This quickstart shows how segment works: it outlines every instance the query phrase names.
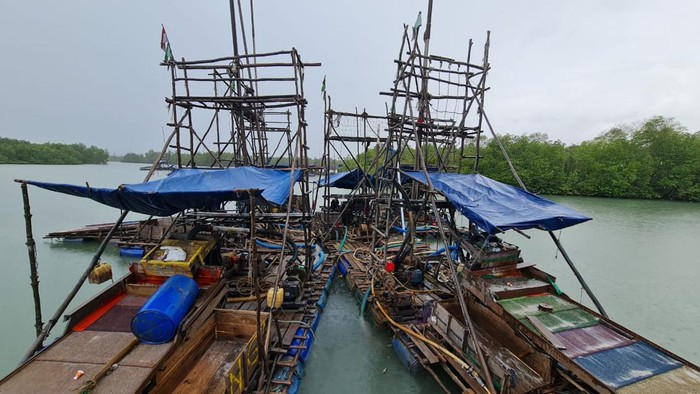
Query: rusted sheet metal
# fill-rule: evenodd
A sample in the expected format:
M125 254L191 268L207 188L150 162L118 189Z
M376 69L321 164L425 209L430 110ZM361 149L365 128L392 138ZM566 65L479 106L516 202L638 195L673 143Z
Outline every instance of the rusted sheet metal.
M633 384L620 388L618 392L624 394L668 393L685 394L700 393L700 372L684 366Z
M634 343L630 345L610 349L577 358L573 360L607 385L615 389L632 384L680 367L681 363L644 343Z
M596 352L630 344L634 341L625 337L601 324L598 324L593 326L562 331L554 334L564 345L566 349L561 351L568 357L574 358Z
M522 297L499 301L499 304L517 319L521 319L527 316L538 316L545 313L550 313L552 312L547 312L540 307L540 305L551 307L551 311L556 312L577 308L575 305L559 297L549 294L543 295Z

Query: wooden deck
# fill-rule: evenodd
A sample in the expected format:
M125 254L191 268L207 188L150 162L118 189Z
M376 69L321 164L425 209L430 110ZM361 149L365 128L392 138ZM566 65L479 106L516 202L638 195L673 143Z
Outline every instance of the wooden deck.
M596 390L603 392L698 392L700 387L700 369L696 366L562 294L558 294L551 277L532 266L521 264L474 272L463 280L463 285L476 297L511 327L524 335L539 349L552 357L572 374Z
M265 357L259 353L258 334L264 340L267 336L268 312L259 312L262 324L258 330L258 302L254 300L236 301L226 295L232 289L223 282L202 292L180 327L174 340L162 345L139 344L131 331L130 322L158 286L146 284L130 284L120 281L70 314L70 330L56 341L0 382L0 393L74 392L103 369L117 363L118 367L98 381L94 393L115 393L140 392L147 388L153 393L203 393L224 391L237 393L256 389L260 362L265 359L277 369L266 374L271 388L278 392L286 392L300 377L295 371L307 355L313 343L312 328L318 324L327 294L331 275L335 269L334 260L328 258L304 285L300 299L282 309L272 311L274 325L270 330L270 343ZM266 299L261 299L260 310L267 310ZM78 370L85 372L79 379L73 380ZM274 250L269 256L279 256Z
M91 325L82 331L74 331L70 332L15 372L0 382L0 393L74 392L88 379L92 377L132 343L136 337L129 331L124 333L122 319L115 319L114 329L109 331L95 329ZM110 374L99 380L95 393L114 393L137 392L147 383L156 366L171 349L173 342L161 345L151 345L139 343L122 359L118 361L119 366ZM111 316L107 313L91 324L109 328L106 320ZM79 369L85 374L77 380L72 380ZM125 303L133 302L140 297L124 297Z
M87 315L63 336L0 382L0 393L74 392L106 366L111 364L116 356L131 348L127 355L116 362L119 366L112 372L101 379L93 393L114 393L137 392L143 389L152 376L157 366L171 350L174 344L172 341L162 345L151 345L139 343L132 348L135 338L130 329L131 320L156 288L147 289L141 288L133 293L121 293ZM73 380L78 370L85 372L79 379Z
M221 340L217 339L213 343L206 351L174 390L173 393L182 394L217 393L222 393L226 391L226 382L228 379L228 373L231 368L236 357L245 346L246 340Z

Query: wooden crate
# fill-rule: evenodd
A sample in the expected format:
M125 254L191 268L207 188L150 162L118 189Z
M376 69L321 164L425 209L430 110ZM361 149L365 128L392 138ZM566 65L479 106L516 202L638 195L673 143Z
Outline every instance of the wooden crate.
M250 311L219 309L214 308L202 325L193 326L177 349L162 366L155 380L157 384L151 392L157 394L166 393L181 394L230 393L243 393L248 388L255 385L252 378L260 362L260 358L257 333L256 312ZM261 311L262 324L260 330L264 336L268 314Z
M230 368L227 373L226 392L232 394L243 393L250 383L253 374L260 362L260 350L258 344L256 317L256 311L228 310L220 310L215 310L217 323L216 326L216 334L217 338L232 338L247 339L244 348L233 361ZM264 335L266 329L267 313L261 313L262 324L259 331Z

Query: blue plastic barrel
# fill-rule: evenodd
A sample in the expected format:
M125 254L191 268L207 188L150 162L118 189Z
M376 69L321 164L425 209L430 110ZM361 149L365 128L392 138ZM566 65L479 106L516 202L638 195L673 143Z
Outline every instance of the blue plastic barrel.
M338 270L342 277L346 276L348 272L348 268L344 260L342 259L340 259L338 263Z
M304 341L304 345L307 347L301 350L300 356L300 360L305 364L307 360L311 350L311 348L315 340L314 333L310 332L308 329L306 333L307 337L308 338Z
M199 290L197 284L193 279L183 275L177 275L171 277L151 296L132 320L131 325L132 332L141 342L149 344L161 344L170 341L174 336L177 328L193 304L198 295Z
M409 371L414 373L420 371L422 367L420 363L401 340L394 338L392 342L392 345L399 358Z
M121 249L120 247L120 256L139 258L143 256L144 252L143 248L122 247Z
M321 310L325 309L327 302L328 298L328 294L325 288L322 291L321 295L319 298L319 299L316 304Z
M288 350L286 354L290 356L294 356L295 355L299 352L299 348L295 347L300 345L302 344L302 340L298 338L295 338L291 343L292 348L291 346ZM299 327L295 332L295 337L303 337L305 333L306 329L302 327Z
M317 310L315 313L314 311L314 316L311 321L310 326L311 326L311 330L315 333L318 328L318 326L320 322L321 315L320 315Z

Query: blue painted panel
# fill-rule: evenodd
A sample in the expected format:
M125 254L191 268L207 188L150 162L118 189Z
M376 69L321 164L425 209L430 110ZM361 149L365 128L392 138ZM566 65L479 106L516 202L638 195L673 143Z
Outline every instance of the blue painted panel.
M630 345L611 349L576 358L574 361L607 385L614 389L634 383L682 366L680 362L643 343L635 343Z

